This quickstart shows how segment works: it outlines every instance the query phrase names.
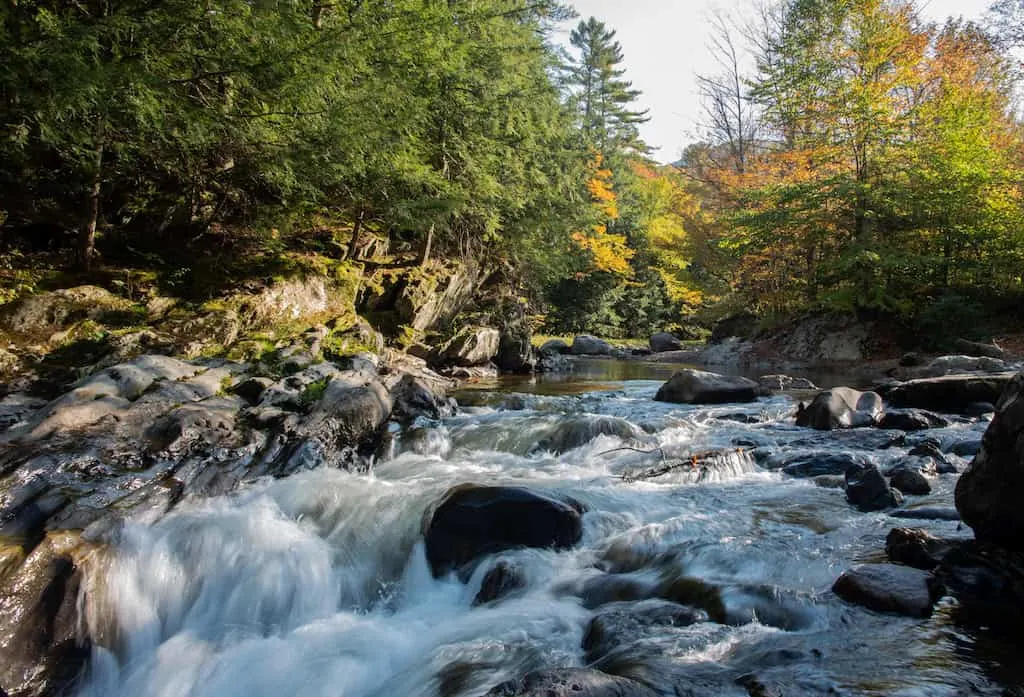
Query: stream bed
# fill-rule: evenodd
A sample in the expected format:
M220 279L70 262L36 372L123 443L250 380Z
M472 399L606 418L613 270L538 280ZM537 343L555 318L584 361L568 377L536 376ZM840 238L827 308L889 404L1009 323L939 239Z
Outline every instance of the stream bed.
M938 537L963 538L971 533L954 520L899 520L884 512L862 514L847 504L842 490L785 475L757 464L812 452L851 452L886 467L924 438L937 439L943 448L981 437L986 423L963 419L946 428L905 435L875 430L823 433L793 426L794 400L780 395L749 404L696 407L652 401L672 366L604 361L553 381L520 380L474 386L456 395L462 407L455 417L394 433L390 448L368 475L321 468L279 480L262 481L229 496L184 503L156 523L128 522L105 575L105 600L90 611L93 635L112 637L111 649L95 648L81 697L479 697L495 686L535 669L592 666L638 680L664 695L878 695L912 697L1020 694L1019 649L955 627L948 598L925 620L879 614L843 602L830 591L835 578L855 563L883 560L885 535L895 526L923 527ZM583 503L583 542L571 551L514 550L483 560L468 577L434 578L426 561L422 532L424 513L452 487L464 483L520 486ZM597 658L582 647L592 619L624 604L595 600L609 576L639 580L671 572L719 587L728 621L673 625L625 624L612 650ZM647 481L630 481L630 475L668 459L711 450L735 451L714 468L677 470ZM521 570L525 584L494 603L473 604L486 573L501 559ZM955 474L932 480L933 494L908 498L905 507L951 506Z

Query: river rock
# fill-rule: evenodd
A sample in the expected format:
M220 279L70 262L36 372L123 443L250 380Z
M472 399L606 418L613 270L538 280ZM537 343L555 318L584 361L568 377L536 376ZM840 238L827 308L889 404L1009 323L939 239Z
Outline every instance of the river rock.
M947 553L957 544L938 539L925 530L917 528L893 528L886 537L886 554L889 560L895 563L926 571L930 571L936 568Z
M848 570L833 584L833 591L846 601L880 612L886 612L923 618L930 616L936 597L930 588L928 573L919 569L889 564L863 564Z
M590 622L584 634L582 646L587 664L592 664L620 645L631 643L652 633L662 633L665 627L682 627L709 620L706 612L672 602L656 599L630 603L614 603L604 606Z
M655 397L656 401L675 403L702 404L718 404L757 401L757 384L750 380L742 377L725 376L713 373L691 369L685 369L678 372L660 388Z
M876 465L861 465L849 468L845 473L846 483L846 497L849 502L863 512L877 511L898 506L902 501L902 496L891 488Z
M949 449L950 453L959 457L968 458L972 458L978 455L982 446L982 438L969 438L954 442Z
M959 355L954 356L943 356L935 359L924 368L925 377L938 377L950 375L976 372L989 373L997 373L1009 370L1008 364L1003 360L996 358Z
M462 367L471 367L485 365L498 354L501 337L500 331L486 327L467 327L460 331L439 350L439 360L440 364Z
M967 356L987 357L996 359L1005 360L1009 357L1006 351L993 343L982 343L963 339L959 339L954 342L954 349Z
M882 398L875 392L862 392L846 387L839 387L819 393L809 405L801 404L798 409L796 421L798 426L813 428L817 430L829 430L843 428L854 428L875 425L882 415L883 411Z
M507 330L502 332L497 353L494 359L495 364L501 372L508 373L521 374L533 372L537 362L537 357L531 341L531 337L528 331L524 329L519 331Z
M488 692L485 697L658 697L657 693L643 685L630 679L609 675L596 670L583 668L566 668L539 671L530 673L518 680L507 682L497 686Z
M960 521L960 515L953 506L918 506L911 508L903 508L889 512L889 515L896 518L914 520L935 520Z
M451 489L430 513L424 531L427 558L435 578L461 568L483 556L519 547L566 549L578 544L582 534L582 516L579 508L550 496L515 487L464 485Z
M388 386L393 405L392 417L401 422L407 423L421 417L436 420L454 415L456 407L452 400L446 396L440 383L433 381L428 381L409 374L403 374L395 384Z
M888 402L895 407L910 407L950 413L963 413L970 405L982 402L996 403L1006 388L1014 377L1014 373L993 373L995 374L952 375L941 377L919 379L901 383L888 390L885 395Z
M548 451L557 454L561 454L582 446L601 435L611 436L627 442L639 440L645 437L644 432L637 426L622 418L607 416L581 416L577 417L568 417L560 421L551 435L540 441L531 449L531 453Z
M501 560L487 572L481 582L481 587L474 599L473 605L477 606L497 601L526 586L526 579L521 567L504 560Z
M946 419L929 411L917 409L910 409L906 410L887 410L878 423L878 427L885 430L900 430L909 432L937 428L943 428L949 426L950 422Z
M575 355L592 355L609 356L613 354L614 350L612 346L606 342L589 335L580 335L575 337L569 352Z
M998 546L968 541L954 546L944 554L934 573L938 581L946 591L955 596L958 602L953 616L959 624L975 628L984 628L987 633L1010 637L1018 645L1024 635L1024 554Z
M828 475L845 475L846 471L853 467L869 466L869 461L863 456L847 452L812 451L798 454L786 454L769 459L765 466L768 469L776 469L775 464L780 461L784 463L781 469L787 475L801 478Z
M542 344L539 350L542 355L549 354L565 354L571 351L570 345L561 339L550 339Z
M984 434L981 450L957 483L955 501L962 518L973 529L978 540L999 545L1011 550L1024 551L1024 508L1021 504L1024 499L1024 372L1011 381L997 406L996 416Z
M931 493L931 486L928 480L919 469L908 466L901 466L894 469L890 474L890 483L891 487L907 495L923 496Z
M758 378L758 384L760 389L768 392L776 392L808 390L809 391L818 389L816 385L808 379L793 377L786 375L766 375Z
M677 351L682 349L682 344L678 338L667 332L661 332L651 336L649 340L649 344L651 351L658 353L670 351Z

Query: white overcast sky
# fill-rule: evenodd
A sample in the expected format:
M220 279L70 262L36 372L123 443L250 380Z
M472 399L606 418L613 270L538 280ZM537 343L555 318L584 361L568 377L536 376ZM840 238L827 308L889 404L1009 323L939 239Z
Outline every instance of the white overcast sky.
M651 121L642 126L642 135L647 143L657 149L654 157L665 162L677 160L685 144L698 139L700 116L695 74L715 71L705 48L710 14L717 8L737 15L749 4L749 0L573 0L581 19L593 15L615 30L624 52L627 77L642 94L640 105L650 110ZM953 15L980 20L992 0L925 0L922 4L924 18L940 20ZM574 20L565 30L562 38L567 44L569 29L579 20Z

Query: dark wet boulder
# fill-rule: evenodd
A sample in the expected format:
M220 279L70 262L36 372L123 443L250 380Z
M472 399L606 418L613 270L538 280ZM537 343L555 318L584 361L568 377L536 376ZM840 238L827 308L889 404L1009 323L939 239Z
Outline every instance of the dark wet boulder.
M582 643L586 663L592 664L615 649L655 633L663 633L666 627L682 627L709 620L706 612L672 602L653 599L631 603L615 603L604 607L588 624Z
M1019 642L1024 633L1024 553L992 545L968 541L951 548L944 556L934 573L938 581L947 592L956 597L958 604L954 612L956 623L975 628L983 628L992 633L1012 637Z
M678 372L657 391L655 401L675 403L702 404L742 403L756 401L758 394L757 384L743 377L727 376L691 369L685 369Z
M984 434L981 450L957 483L955 501L962 518L973 529L978 540L999 545L1011 550L1024 551L1024 480L1024 372L1010 383L998 404L996 416Z
M485 365L498 354L501 336L498 330L486 327L466 327L460 331L443 346L439 350L438 363L442 365L464 367L472 367Z
M913 380L899 384L887 391L885 397L892 406L899 408L917 408L949 413L963 413L970 405L981 402L996 403L1013 378L1013 373L956 375Z
M542 494L516 487L461 485L450 490L428 516L424 530L427 559L436 578L459 569L483 556L515 548L542 548L567 549L577 544L582 536L582 513L579 506Z
M949 452L959 457L970 458L977 456L981 449L982 445L982 438L969 438L953 443L949 449Z
M624 441L638 440L645 437L644 432L637 426L622 418L607 416L581 416L564 419L556 427L554 433L540 441L530 451L534 453L547 451L557 454L561 454L582 446L602 435L618 438Z
M75 557L80 544L78 535L73 533L50 534L11 574L0 582L0 631L5 639L0 644L0 682L14 694L27 696L69 694L90 656L91 644L79 599L83 576Z
M938 597L930 581L930 575L925 571L909 567L890 564L862 564L847 571L833 584L833 592L848 602L877 611L923 618L931 615L933 606Z
M550 339L542 344L539 350L541 355L554 354L560 354L558 355L569 353L571 349L570 345L561 339Z
M651 351L658 353L670 351L677 351L682 349L682 344L678 338L671 334L666 332L661 332L651 336L649 340L649 344Z
M481 582L481 587L474 599L473 605L477 606L497 601L526 586L526 579L521 567L505 560L501 560L488 570Z
M923 496L931 493L931 484L921 470L907 465L903 465L898 467L891 471L889 476L891 487L906 495Z
M790 453L777 456L764 465L768 469L776 469L775 463L781 460L783 473L790 476L803 478L827 475L843 475L852 467L866 466L870 464L864 456L846 452L813 451L794 454Z
M605 341L589 335L580 335L575 337L569 352L574 355L592 355L609 356L613 354L614 350L612 346Z
M877 466L868 464L851 467L845 472L846 486L846 495L848 502L864 512L878 511L897 506L902 502L902 496L891 488Z
M846 387L837 387L823 392L816 396L809 405L800 404L796 419L796 425L820 430L827 430L873 426L881 418L883 411L882 398L875 392L862 392Z
M510 681L497 686L488 692L485 697L657 697L657 693L642 684L626 678L609 675L596 670L583 668L565 668L532 672L518 680Z
M537 356L532 344L529 332L524 330L520 331L505 330L501 335L497 353L493 361L500 371L505 373L522 374L531 373L536 368Z
M917 528L893 528L886 537L886 555L891 562L926 571L930 571L937 567L945 555L958 543L941 540L933 536L925 530Z
M929 441L913 447L909 452L909 456L929 460L933 463L935 470L937 474L954 474L959 473L960 469L957 464L945 455L940 449L937 443Z
M953 506L918 506L911 508L903 508L889 512L889 515L896 518L911 520L936 520L957 521L961 520L959 514Z
M951 424L948 420L934 413L918 409L910 409L906 410L887 410L878 423L878 427L885 430L915 431L946 427Z
M265 377L250 377L239 382L231 388L231 392L245 400L248 404L253 405L259 403L264 392L272 385L274 381Z
M405 373L389 390L393 406L391 417L402 422L409 422L421 417L434 420L451 416L456 412L456 407L452 399L448 398L439 384L427 381Z

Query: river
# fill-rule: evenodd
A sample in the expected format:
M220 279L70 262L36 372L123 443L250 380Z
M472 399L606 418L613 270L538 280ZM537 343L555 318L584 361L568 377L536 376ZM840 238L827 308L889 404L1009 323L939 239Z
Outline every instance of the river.
M661 404L652 399L670 367L605 363L556 381L519 381L479 385L458 395L463 406L457 416L396 434L391 451L368 475L323 469L258 484L226 497L184 503L158 522L129 521L105 575L105 600L90 610L93 635L110 637L110 649L95 648L82 697L478 697L503 681L542 667L586 666L583 637L598 608L582 599L597 578L612 570L638 578L672 571L720 586L730 622L634 628L601 667L640 679L664 695L747 696L748 675L792 695L880 695L906 697L1009 694L1021 682L1014 649L960 629L950 621L952 601L944 600L928 620L882 615L846 604L829 591L838 575L855 563L882 559L886 532L907 522L943 537L966 537L970 532L951 521L900 521L884 513L859 513L847 504L841 491L758 467L753 457L739 454L704 472L679 471L647 481L629 482L622 477L666 458L715 449L758 448L760 455L841 449L863 454L883 466L904 456L915 440L880 450L880 431L830 434L795 428L788 396L765 398L755 404L701 407ZM520 550L498 555L521 568L527 586L496 602L473 607L488 562L480 565L469 579L431 577L420 532L424 512L452 486L467 482L517 485L571 497L585 505L583 542L572 551ZM628 443L605 434L558 455L536 447L570 419L585 424L609 418L628 420L639 435ZM986 424L966 421L924 434L945 444L979 436ZM951 505L954 476L933 481L934 494L910 499L909 505Z

